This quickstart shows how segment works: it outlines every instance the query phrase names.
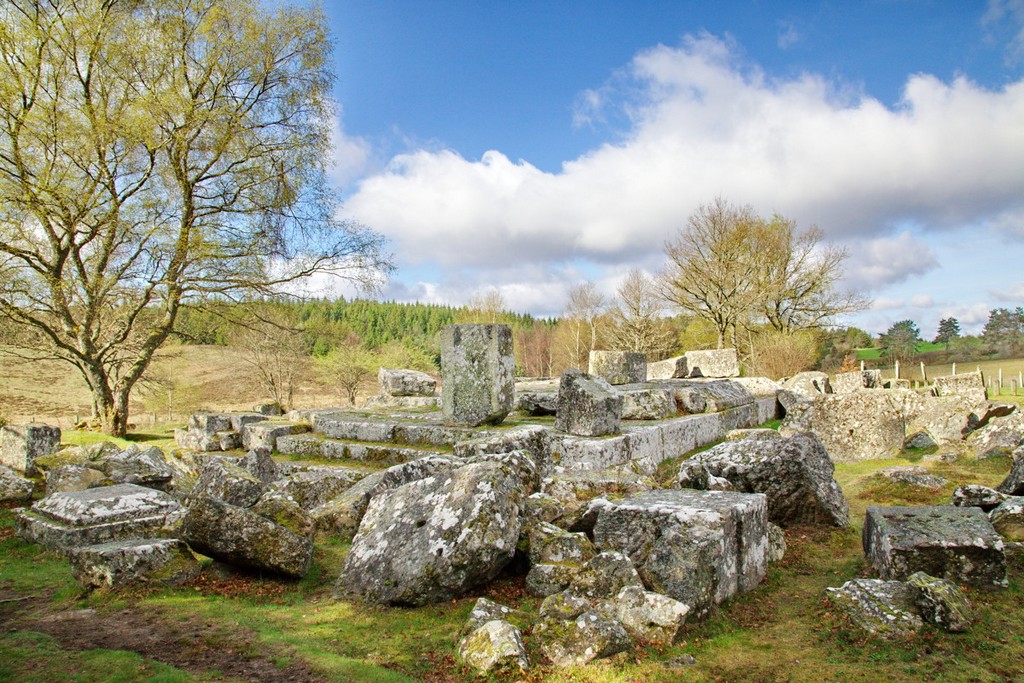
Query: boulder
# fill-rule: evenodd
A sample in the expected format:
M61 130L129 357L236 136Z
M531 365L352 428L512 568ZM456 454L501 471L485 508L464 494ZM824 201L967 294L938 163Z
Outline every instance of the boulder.
M428 456L417 460L393 466L385 470L372 473L361 479L332 500L312 510L311 515L319 532L349 540L356 534L364 514L372 499L377 496L409 483L432 476L450 472L458 466L458 462L452 458L439 456Z
M57 493L47 496L16 516L15 525L16 534L26 541L38 543L48 549L63 552L73 547L91 545L133 537L145 537L160 535L180 522L184 511L179 502L165 492L132 484L119 484L79 491Z
M278 465L266 451L249 450L247 454L238 460L237 465L265 485L269 485L281 478L282 474Z
M865 388L882 388L882 384L881 371L876 369L871 370L859 370L841 373L837 373L831 378L830 383L833 393L840 394L853 392Z
M663 595L645 590L640 586L626 586L621 589L612 602L615 615L630 637L636 641L664 646L674 644L690 610L686 604Z
M675 402L683 411L690 414L705 413L721 413L731 409L754 406L755 400L754 395L742 384L735 380L695 380L673 383L671 386Z
M267 417L274 417L283 415L284 411L280 403L272 401L254 405L252 410L254 412Z
M68 554L73 574L81 586L88 588L116 588L137 584L161 584L174 585L187 582L199 575L201 566L184 542L174 538L145 538L116 541L71 549Z
M506 325L450 325L441 330L442 410L445 423L451 425L478 426L484 424L500 424L512 409L514 396L514 360L511 328Z
M833 605L847 615L857 625L870 633L889 638L911 636L923 628L923 622L917 611L914 594L908 585L902 581L873 579L854 579L837 588L826 588L826 594Z
M532 631L539 638L541 651L557 666L563 667L584 665L596 659L605 658L632 648L633 644L623 626L617 619L592 609L585 601L578 613L568 616L564 613L545 613L543 604L541 618ZM546 599L544 604L559 596L555 595Z
M786 439L727 441L680 463L678 481L681 488L711 488L708 477L727 479L734 490L747 493L763 493L767 498L769 519L782 527L797 524L825 524L842 527L849 524L847 503L840 487L833 477L834 466L820 439L814 433L799 433Z
M678 412L672 391L666 388L652 387L645 387L634 389L624 389L620 391L623 400L622 419L633 420L659 420L674 416Z
M967 631L973 620L972 609L964 594L954 583L944 579L933 577L923 572L917 572L908 577L907 582L914 603L924 621L949 632L958 633Z
M397 397L431 397L435 394L437 382L434 378L424 372L408 369L393 369L381 367L378 372L378 381L382 395Z
M1024 495L1024 448L1019 447L1012 452L1013 461L1010 472L996 488L996 490L1007 495L1016 496Z
M646 381L646 354L622 351L606 351L592 350L589 355L589 364L588 373L593 376L599 377L611 385L617 385L632 384Z
M114 483L100 470L77 464L61 465L46 472L46 491L48 495L61 492L79 491L100 486L108 486Z
M572 533L552 524L542 522L531 527L528 532L529 546L529 557L531 565L542 564L561 564L568 563L581 564L590 560L596 555L596 551L589 539L582 533Z
M560 564L535 564L531 566L525 580L525 589L528 594L535 597L546 597L567 590L581 569L578 564L562 563Z
M722 602L738 592L753 589L766 575L767 523L767 503L765 495L714 491L657 490L616 501L598 499L590 503L597 515L593 533L595 545L602 550L617 550L629 557L647 588L679 600L690 607L695 617L702 617L716 604Z
M585 563L575 575L566 592L591 601L612 598L624 587L631 586L643 587L643 581L630 559L622 553L615 551L607 551L597 554Z
M202 411L191 415L188 424L188 430L205 434L211 436L219 432L228 431L233 429L231 420L231 416L225 413L215 413Z
M781 527L769 521L767 528L767 545L766 554L768 563L775 563L781 561L784 557L787 549L787 545L784 532Z
M313 546L311 540L251 511L208 496L203 496L193 501L183 521L181 536L195 551L224 562L259 571L265 571L291 578L300 578L306 574L312 564Z
M513 668L526 671L529 667L527 652L519 630L507 621L501 620L490 620L463 637L459 644L458 653L463 662L481 672L487 672L496 668Z
M728 441L739 441L743 440L760 441L775 441L783 438L777 429L763 428L750 428L748 429L733 429L726 433L725 438Z
M130 483L162 490L167 490L174 476L175 472L166 460L163 453L159 448L153 447L142 449L132 447L106 458L99 463L97 468L101 470L113 481L119 483Z
M1004 544L993 528L988 516L978 508L946 506L892 507L868 507L862 537L865 555L882 578L904 580L915 572L922 571L932 576L983 588L1002 588L1007 586Z
M279 437L305 432L310 428L306 425L296 423L265 420L248 424L241 430L242 446L247 451L257 450L268 454L276 450L276 442Z
M907 417L923 399L910 390L875 391L866 389L847 394L832 394L820 396L806 412L798 416L788 414L779 431L784 435L809 430L818 435L833 461L845 463L890 457L902 450L905 437L905 426Z
M924 448L939 445L959 445L964 438L978 427L987 408L987 404L980 405L971 399L960 395L951 395L938 397L924 396L915 402L907 402L908 412L906 416L905 439L905 447L913 447ZM917 443L909 443L915 436L919 438Z
M505 620L516 612L513 609L495 602L487 598L481 597L475 602L467 620L460 633L460 638L465 636L482 626L489 621L500 620Z
M192 498L211 497L239 507L249 507L255 503L266 490L266 485L243 468L221 457L215 457L208 460L201 469L200 476L191 493Z
M1000 455L1010 456L1013 451L1024 444L1024 412L1016 411L1006 416L992 419L983 427L979 428L968 436L967 443L980 458L990 457Z
M1007 495L988 487L973 484L957 487L952 494L952 505L959 507L976 507L986 512L991 511L1007 499Z
M561 513L550 520L567 529L578 530L576 524L580 523L590 501L600 496L627 496L649 491L655 488L654 480L641 478L634 474L610 470L573 470L555 474L545 479L542 484L542 491L557 501ZM588 529L592 528L592 519Z
M579 436L600 436L619 433L623 403L622 396L603 379L585 374L576 369L568 369L562 374L558 396L558 409L555 422L555 428L560 431Z
M421 605L450 599L477 585L493 578L513 557L520 531L523 502L522 482L514 472L496 462L482 462L463 466L449 473L432 476L398 487L388 494L375 496L366 510L337 584L337 591L342 594L360 596L370 602L397 605Z
M688 351L684 354L689 372L688 377L723 378L739 377L739 365L736 349L725 349Z
M932 385L937 396L959 395L967 397L976 403L981 403L987 401L987 396L981 372L971 372L948 376L935 377Z
M310 511L336 498L358 481L369 474L368 470L341 466L316 466L296 471L274 483L271 488L282 492L294 499L302 509Z
M249 509L254 513L282 526L300 536L312 538L315 532L315 523L311 516L290 496L286 492L270 489Z
M816 398L821 395L833 393L827 373L816 371L805 371L792 376L781 381L783 388L805 398Z
M35 491L35 484L32 480L19 476L16 472L6 465L0 465L0 502L27 501L31 499Z
M936 490L946 485L949 481L939 476L930 474L924 467L916 466L896 466L879 470L877 474L892 481L912 486Z
M19 473L31 476L37 473L35 459L58 452L62 432L59 427L32 423L34 424L8 424L0 427L0 465L4 465Z
M996 532L1005 539L1017 542L1024 542L1024 497L1015 496L1006 499L989 513L989 518Z

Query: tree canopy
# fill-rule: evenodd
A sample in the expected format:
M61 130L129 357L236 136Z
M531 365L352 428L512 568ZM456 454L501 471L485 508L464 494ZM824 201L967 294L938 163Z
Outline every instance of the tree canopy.
M886 333L880 335L879 341L884 355L893 360L904 362L912 361L917 356L917 347L921 340L919 327L911 320L902 320L893 324Z
M255 0L112 0L89 2L8 0L0 11L0 316L23 330L15 339L34 353L40 349L77 367L92 391L94 412L111 434L125 433L129 393L149 366L154 352L172 332L183 308L206 301L279 294L282 287L316 273L330 272L362 280L389 266L380 236L365 227L334 220L337 203L325 175L331 116L325 21L319 9L276 5L271 11Z

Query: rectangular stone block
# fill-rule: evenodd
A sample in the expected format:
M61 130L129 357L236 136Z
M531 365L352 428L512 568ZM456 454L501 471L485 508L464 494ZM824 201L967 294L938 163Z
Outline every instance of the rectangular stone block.
M242 447L247 450L258 450L270 453L276 449L276 442L279 437L305 432L310 428L306 425L298 423L267 421L248 424L242 431Z
M18 472L28 475L36 474L35 460L40 457L54 453L60 448L61 431L59 427L34 424L6 425L0 428L0 463Z
M157 535L158 530L180 519L185 513L179 502L167 493L133 484L118 485L52 494L16 516L16 533L26 541L38 543L49 549L64 552L69 548L95 544L132 537Z
M690 377L723 378L738 377L740 373L736 349L719 349L715 350L708 350L688 351L684 354L686 359Z
M866 388L882 388L882 379L880 370L875 369L873 370L859 370L841 373L836 373L830 380L830 385L834 393L838 394L849 393Z
M978 507L945 506L889 507L868 507L862 534L862 542L866 556L883 579L906 580L913 572L922 571L931 576L982 588L1001 588L1007 586L1004 544L985 513Z
M647 380L647 370L646 355L641 353L618 351L595 350L590 352L588 374L600 377L612 385L619 385L643 382Z
M647 380L659 380L683 378L689 377L689 367L685 355L659 361L647 363Z
M955 375L936 377L933 381L934 390L938 396L959 395L968 397L980 403L987 400L983 376L981 372L962 373Z
M508 325L449 325L441 331L442 412L445 424L475 427L484 424L500 424L512 409L514 398L514 363L512 333Z

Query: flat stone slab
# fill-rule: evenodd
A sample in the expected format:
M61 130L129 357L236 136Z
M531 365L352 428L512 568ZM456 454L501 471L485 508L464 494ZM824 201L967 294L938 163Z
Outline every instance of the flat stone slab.
M922 571L932 576L981 588L1003 588L1007 586L1004 543L993 527L988 517L980 508L946 506L894 507L868 507L862 535L864 553L883 579L905 580L914 572Z
M183 541L178 539L158 538L146 538L111 542L72 549L69 554L73 574L80 584L87 587L118 587L132 584L147 583L177 584L188 581L200 574L201 566Z
M178 501L167 493L133 484L118 485L52 494L16 516L16 533L26 541L38 543L52 550L65 551L69 548L94 544L136 536L150 536L163 527L179 520L185 513Z

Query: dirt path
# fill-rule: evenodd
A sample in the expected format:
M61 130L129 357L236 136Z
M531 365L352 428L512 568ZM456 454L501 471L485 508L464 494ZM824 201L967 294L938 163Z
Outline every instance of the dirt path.
M0 630L29 630L46 634L54 638L64 649L81 651L100 648L135 652L142 656L200 675L216 670L224 677L259 683L317 682L326 680L299 661L282 668L275 665L273 659L291 654L285 651L271 651L251 633L239 628L228 631L224 627L198 621L174 622L164 619L157 611L128 608L106 613L91 609L48 611L49 599L45 596L19 596L4 590L0 596Z

